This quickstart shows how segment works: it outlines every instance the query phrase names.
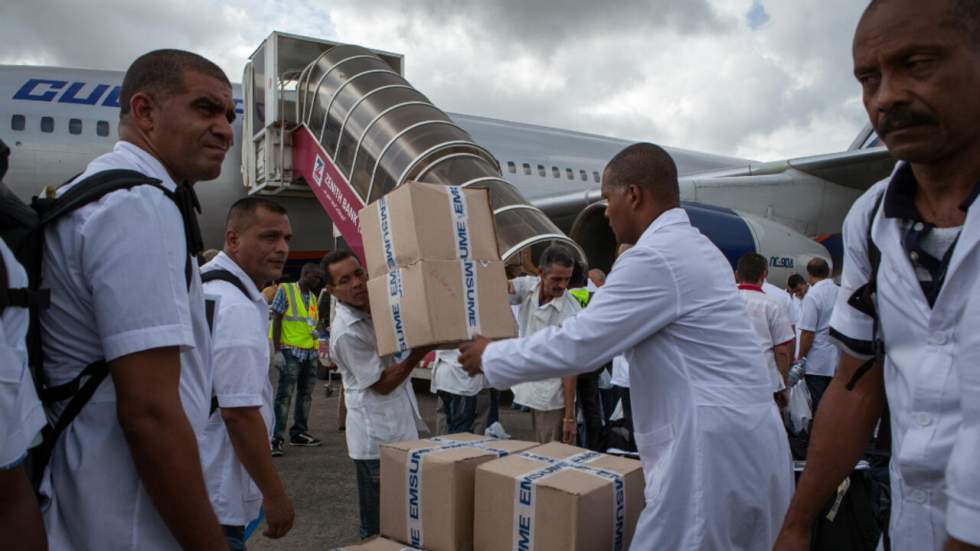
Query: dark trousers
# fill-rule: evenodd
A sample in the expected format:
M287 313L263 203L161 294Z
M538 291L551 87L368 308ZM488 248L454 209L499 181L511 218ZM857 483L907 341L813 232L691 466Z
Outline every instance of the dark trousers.
M444 391L439 391L438 395L442 403L442 409L446 419L446 434L470 433L481 434L486 430L489 405L489 393L485 391L473 396L466 396L454 394Z
M832 380L832 377L815 375L805 375L806 384L811 396L811 408L813 416L815 417L818 407L819 402L821 401L822 397Z
M380 460L353 460L356 468L360 519L360 539L366 539L378 534L380 529Z
M600 409L599 386L599 375L603 368L591 373L582 374L577 377L577 400L583 416L585 428L585 435L584 444L588 449L598 451L601 446L601 435L603 423L603 415Z
M222 525L222 526L230 551L246 551L244 534L245 530L245 526L236 526Z
M500 392L496 389L489 389L490 395L490 407L487 422L487 427L500 420L499 412Z
M283 440L288 422L290 405L295 390L296 398L293 417L293 426L288 430L291 437L308 432L308 423L312 399L312 393L315 387L318 360L316 356L301 362L289 349L282 349L286 361L285 365L280 371L274 406L275 417L274 438Z

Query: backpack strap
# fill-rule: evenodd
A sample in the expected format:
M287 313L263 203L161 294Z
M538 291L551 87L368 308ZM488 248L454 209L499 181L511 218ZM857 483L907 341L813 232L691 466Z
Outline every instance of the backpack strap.
M232 284L238 289L247 297L249 297L248 289L242 281L230 271L222 269L215 269L203 273L201 277L203 284L212 281L224 281ZM217 305L216 301L208 299L206 302L206 315L209 328L214 331L214 319ZM212 394L210 407L209 418L218 409L219 405L216 395Z
M870 214L865 238L868 258L870 266L870 273L868 282L856 290L848 300L848 304L872 318L872 340L874 352L873 357L860 366L854 373L846 385L847 391L852 391L860 379L883 357L884 349L883 344L879 338L880 320L876 304L877 281L881 257L881 252L872 239L872 230L875 219L883 201L885 193L883 191L878 197Z
M80 412L83 407L91 398L109 373L108 364L103 360L99 360L90 364L74 379L65 384L41 389L38 395L46 406L70 398L70 400L53 426L46 426L42 432L42 443L31 450L31 460L34 487L38 489L45 469L50 460L53 451L59 437ZM85 379L84 383L80 382Z

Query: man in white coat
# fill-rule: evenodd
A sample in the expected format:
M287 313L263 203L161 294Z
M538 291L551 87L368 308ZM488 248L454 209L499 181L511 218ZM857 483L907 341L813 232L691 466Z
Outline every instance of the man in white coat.
M651 144L634 144L616 155L603 172L602 194L607 203L606 215L619 242L635 245L618 259L604 286L594 296L589 307L559 328L547 328L530 337L492 343L480 337L462 347L462 363L470 373L484 372L490 385L501 388L523 381L588 372L624 352L629 364L635 435L644 470L646 507L642 512L631 548L635 550L770 550L791 497L792 479L789 448L771 389L762 354L731 276L731 267L721 252L693 227L680 205L676 166L665 150Z

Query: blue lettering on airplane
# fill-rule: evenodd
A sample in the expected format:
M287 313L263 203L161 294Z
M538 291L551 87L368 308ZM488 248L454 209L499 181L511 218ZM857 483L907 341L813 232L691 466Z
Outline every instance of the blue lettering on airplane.
M772 256L770 259L770 267L785 268L790 269L794 268L794 259L790 257L785 257Z
M18 100L87 105L100 105L106 107L119 107L120 85L114 85L103 83L89 83L82 81L71 81L32 78L27 80L17 91L11 99ZM242 99L234 98L236 113L240 114L244 112ZM86 95L82 90L91 90Z

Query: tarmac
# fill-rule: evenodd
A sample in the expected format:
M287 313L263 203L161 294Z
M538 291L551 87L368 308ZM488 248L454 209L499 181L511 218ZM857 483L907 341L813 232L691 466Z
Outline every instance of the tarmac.
M278 550L287 551L326 550L358 542L359 520L355 470L347 451L345 433L337 431L337 395L340 390L339 378L336 372L333 376L332 395L328 397L325 390L326 381L318 380L311 409L309 432L324 442L321 447L307 448L286 446L284 455L273 459L294 506L295 518L293 529L284 537L274 541L263 536L264 522L246 543L250 551ZM530 414L509 409L509 393L504 393L500 409L501 423L514 439L532 439ZM435 428L436 397L429 392L428 381L417 381L415 387L421 412L428 426ZM277 373L273 370L273 388L275 388Z

